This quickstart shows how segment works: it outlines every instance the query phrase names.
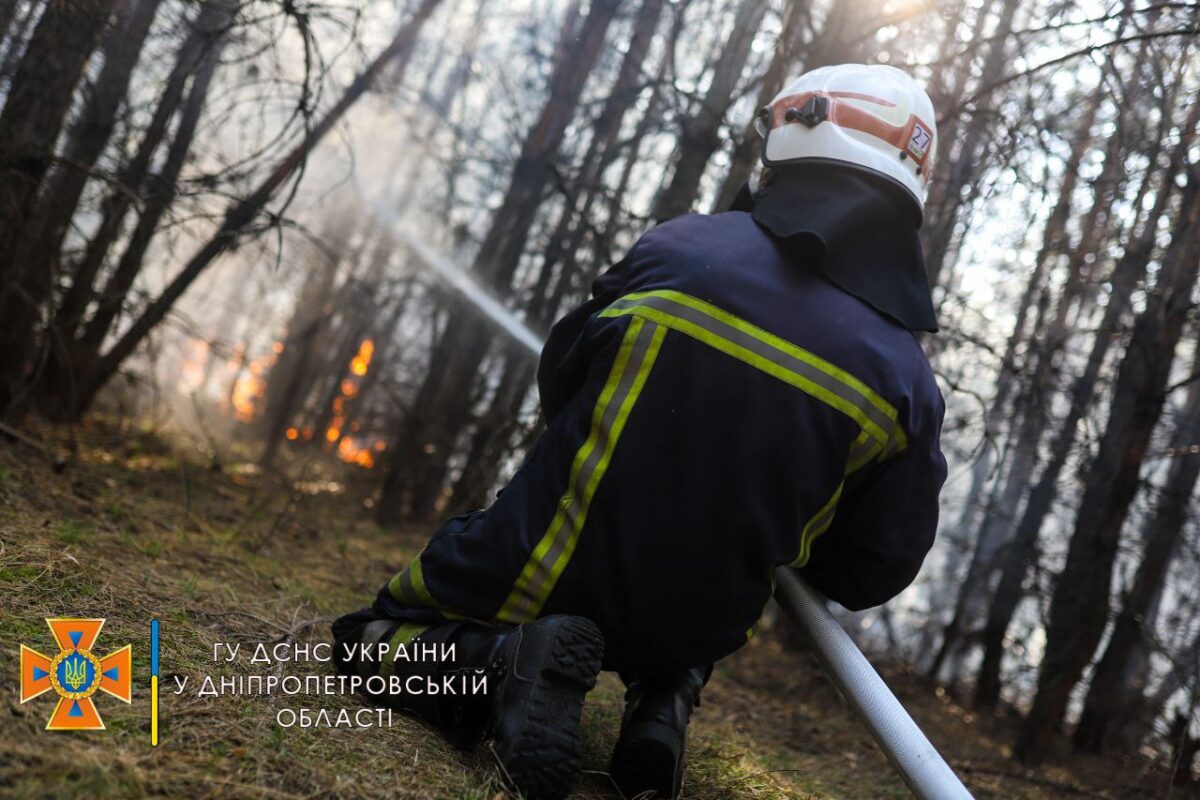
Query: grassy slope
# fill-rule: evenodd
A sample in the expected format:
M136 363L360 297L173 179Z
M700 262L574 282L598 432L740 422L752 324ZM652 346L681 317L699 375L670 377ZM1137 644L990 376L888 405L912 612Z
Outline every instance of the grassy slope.
M273 722L277 707L302 704L290 698L241 697L197 698L193 691L202 677L251 667L211 663L212 643L326 639L326 619L363 603L423 543L420 533L385 532L373 525L356 492L304 491L206 467L198 455L152 436L91 427L80 432L79 460L59 476L27 447L0 443L0 751L0 795L22 797L368 797L503 798L503 786L487 750L467 755L449 749L429 730L400 716L390 729L280 729ZM687 798L876 798L908 796L899 780L807 656L783 649L777 632L766 631L740 653L721 663L692 725ZM1135 783L1159 797L1164 778L1108 762L1055 766L1023 774L1006 761L1000 743L1012 735L999 720L983 723L911 680L897 676L902 698L982 798L1129 797ZM54 703L48 697L18 704L18 646L23 643L50 654L53 645L44 616L95 616L108 618L97 649L100 655L126 642L134 646L135 698L130 707L105 696L98 703L109 730L95 733L51 733L41 730ZM584 713L585 779L580 798L616 798L603 772L619 721L622 688L606 674ZM188 675L189 693L163 699L163 745L148 747L148 620L162 619L164 684ZM335 697L304 700L304 705L336 709L354 702ZM312 673L321 665L300 665L282 669Z

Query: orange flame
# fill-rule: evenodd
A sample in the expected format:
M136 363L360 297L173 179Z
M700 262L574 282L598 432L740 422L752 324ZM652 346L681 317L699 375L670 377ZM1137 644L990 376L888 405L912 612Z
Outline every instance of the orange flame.
M183 356L177 388L182 394L190 394L200 389L205 380L205 369L210 353L210 344L203 339L195 338L187 342Z
M366 375L374 352L374 345L371 339L367 337L361 344L358 352L351 361L349 365L349 369L352 374L356 376L361 377Z
M240 422L247 423L252 421L257 411L258 401L264 396L267 386L266 374L276 361L282 349L282 342L275 342L270 353L249 363L245 372L238 376L230 395L230 400L236 417Z
M369 469L375 465L375 456L370 447L361 447L356 439L352 437L345 437L340 440L337 450L339 458L345 462L354 464Z
M357 352L347 366L348 376L343 379L339 386L340 394L332 401L330 421L324 433L325 440L330 444L335 444L338 457L343 461L369 469L375 465L375 454L384 451L383 441L364 443L354 436L344 436L346 425L346 402L361 393L361 379L367 375L374 354L375 346L372 338L366 338L361 343ZM351 431L357 431L360 427L357 421L350 426Z

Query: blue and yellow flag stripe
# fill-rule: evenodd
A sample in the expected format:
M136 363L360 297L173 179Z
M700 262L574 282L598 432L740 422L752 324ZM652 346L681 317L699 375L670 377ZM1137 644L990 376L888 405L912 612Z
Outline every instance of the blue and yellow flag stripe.
M158 619L152 619L151 624L151 745L157 747L159 743L159 662L160 630L160 624Z

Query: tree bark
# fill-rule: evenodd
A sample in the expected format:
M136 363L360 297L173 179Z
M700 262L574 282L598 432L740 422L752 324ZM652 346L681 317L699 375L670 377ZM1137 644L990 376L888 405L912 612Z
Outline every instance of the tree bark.
M1138 318L1117 377L1108 421L1097 455L1089 470L1065 565L1057 580L1050 608L1046 647L1033 706L1022 727L1014 753L1021 761L1036 762L1043 756L1048 740L1063 719L1071 691L1091 659L1107 624L1111 576L1123 524L1138 487L1140 470L1151 433L1161 413L1166 385L1200 265L1200 174L1191 173L1187 183L1157 285L1148 298L1145 311Z
M10 26L15 18L18 4L18 0L0 0L0 41L2 41L9 32Z
M1021 586L1036 557L1038 536L1057 496L1059 479L1075 441L1077 428L1091 404L1101 371L1137 285L1144 277L1154 248L1158 225L1172 197L1175 177L1180 169L1200 118L1200 105L1194 104L1181 131L1181 141L1175 148L1160 180L1154 203L1138 235L1127 247L1113 270L1109 298L1084 369L1071 387L1068 412L1060 423L1046 464L1028 498L1011 545L1006 551L1001 573L991 598L983 635L984 655L976 685L975 705L984 709L994 708L1000 695L1000 668L1005 648L1004 639L1022 595ZM1145 185L1139 195L1145 195Z
M678 149L671 181L656 200L652 215L659 222L688 213L696 200L703 175L712 156L721 145L720 131L727 111L734 100L739 81L748 59L751 47L767 7L766 0L742 0L738 7L729 38L714 66L711 80L698 109L686 116L681 124Z
M665 0L644 0L634 21L632 36L603 108L592 126L592 136L576 177L568 189L559 221L549 239L541 269L544 274L562 262L559 279L560 286L572 280L578 267L577 253L587 233L590 217L595 201L603 192L602 177L616 157L618 137L626 116L642 91L641 83L643 65L658 25Z
M177 193L179 178L188 155L207 100L210 85L229 37L222 36L209 43L197 68L181 110L179 122L160 171L146 177L144 205L138 216L138 221L114 270L97 298L97 307L79 338L79 346L94 353L99 352L142 266L146 252L164 214L173 203ZM227 5L230 16L234 10L233 5Z
M1101 175L1093 183L1093 202L1081 224L1079 245L1073 249L1065 264L1066 277L1049 323L1044 320L1044 303L1040 304L1029 348L1033 369L1011 413L1015 426L1008 449L1012 456L1007 472L998 483L978 530L976 552L971 566L976 567L975 580L964 581L963 594L967 600L962 628L972 629L986 617L988 609L986 602L1002 555L1011 545L1022 504L1038 464L1038 456L1050 404L1057 388L1055 379L1061 353L1073 333L1069 318L1083 295L1088 275L1083 263L1083 253L1099 251L1097 240L1101 223L1119 190L1120 172L1124 151L1120 119L1106 146ZM1070 203L1061 201L1059 208L1063 213L1050 235L1055 250L1060 251L1067 245L1064 225ZM1073 193L1078 173L1075 178L1064 181L1064 192ZM1049 254L1044 247L1042 257L1048 261ZM1073 158L1071 166L1078 168L1078 159Z
M39 19L43 4L34 0L25 5L24 10L15 21L10 21L11 29L7 27L4 30L7 35L7 41L0 55L0 80L14 75L22 54L22 47L25 43L31 28ZM0 35L0 41L4 40L4 35Z
M1200 380L1194 380L1189 389L1173 438L1175 453L1166 481L1159 494L1154 514L1146 528L1144 553L1132 587L1116 620L1112 634L1092 676L1082 715L1073 736L1073 742L1077 749L1099 753L1114 745L1114 734L1126 720L1133 704L1130 700L1140 697L1145 687L1135 683L1136 666L1148 657L1149 645L1168 570L1187 522L1189 506L1200 477L1200 455L1189 449L1200 441ZM1193 375L1200 374L1200 348L1197 348L1197 358L1193 366Z
M479 417L467 451L467 460L451 495L456 509L465 510L487 506L490 492L496 484L504 457L510 452L514 432L518 425L519 415L534 379L536 365L533 358L518 345L510 345L504 349L504 372L485 412Z
M426 519L434 514L447 475L448 463L463 427L471 417L472 391L480 366L492 343L489 326L464 300L451 299L446 330L431 356L432 368L427 373L412 408L402 424L391 453L378 514L381 523L391 523L403 517ZM575 37L573 25L564 27L561 43L575 39L573 46L560 46L551 77L548 97L534 125L525 138L502 203L493 216L474 262L474 274L499 297L507 296L567 128L573 117L586 81L595 64L621 0L594 0Z
M114 188L100 204L101 219L78 264L74 267L71 285L60 304L52 325L59 341L70 342L75 338L85 310L93 298L95 280L113 244L119 236L125 216L137 197L141 195L153 158L165 139L170 123L184 98L188 80L198 67L207 51L226 35L233 8L229 2L207 2L191 24L189 33L180 47L153 114L142 136L135 154L119 171Z
M304 139L280 162L248 197L236 203L228 210L220 227L207 243L201 247L163 291L143 312L105 355L81 376L79 406L74 411L77 416L89 406L98 390L114 375L121 365L166 315L191 284L233 243L271 200L279 188L296 173L309 154L374 83L385 69L394 65L398 81L408 62L421 29L442 0L423 0L387 47L347 88L334 106L321 118Z
M1064 167L1063 178L1055 205L1046 221L1032 271L1018 305L1013 328L1008 337L998 370L995 393L985 420L1009 419L1008 407L1019 376L1018 360L1022 345L1026 343L1029 311L1037 305L1035 299L1044 293L1048 270L1052 257L1063 252L1068 243L1066 225L1071 213L1073 195L1078 183L1080 166L1093 141L1091 131L1104 96L1102 84L1093 91L1076 126L1070 153ZM984 494L984 487L992 472L990 440L993 434L986 433L989 442L972 472L972 481L959 525L978 532L966 575L959 587L951 620L944 629L942 642L928 673L932 677L938 676L947 660L962 646L962 639L977 616L978 603L973 601L982 591L980 581L988 572L998 548L992 534L996 533L994 526L984 525L977 529L974 524L979 515L978 499ZM995 509L995 498L989 498L988 510ZM1015 510L1010 506L1004 506L1011 514Z
M946 140L949 146L957 139L959 145L953 158L948 159L947 170L935 171L926 209L922 234L928 279L931 286L938 285L944 265L950 252L959 212L965 201L964 193L983 172L988 134L993 128L993 117L986 103L974 111L964 133L958 135L957 127ZM985 81L1002 74L1019 0L1004 0L980 74Z
M337 269L337 258L332 253L317 252L297 301L284 338L283 349L268 376L263 418L264 450L259 462L266 471L271 469L286 430L306 395L304 381L312 379L309 374L316 344L323 336L327 328L330 309L328 302Z
M38 192L53 161L55 146L84 70L113 10L113 0L49 0L15 73L0 116L0 244L0 356L0 414L10 413L26 382L36 325L51 288L51 276L33 269L27 261L17 258L33 225L33 213Z
M766 106L783 87L788 77L787 71L796 61L800 43L802 25L809 19L810 7L808 0L797 0L786 4L787 10L781 33L777 39L771 61L762 78L755 105L756 112ZM727 210L740 190L749 180L760 155L762 141L752 119L743 129L732 154L730 167L712 208L713 214Z
M162 0L123 0L119 15L104 37L101 49L104 59L87 104L73 125L59 167L52 172L38 205L38 222L29 257L35 268L56 268L61 248L85 186L116 125L118 112L124 103L141 50Z

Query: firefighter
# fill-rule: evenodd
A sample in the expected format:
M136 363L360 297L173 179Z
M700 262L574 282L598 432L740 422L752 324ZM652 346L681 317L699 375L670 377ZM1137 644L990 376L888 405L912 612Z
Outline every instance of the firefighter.
M892 67L847 64L813 70L793 82L758 115L763 168L728 213L675 218L648 231L619 263L594 282L593 297L555 325L542 354L537 379L547 425L517 473L489 508L454 518L437 531L419 556L380 591L372 607L345 616L334 624L340 670L354 675L404 678L405 692L374 682L375 697L427 720L463 748L492 737L503 771L528 798L555 798L569 794L581 773L577 738L581 704L601 669L618 670L628 686L626 709L609 773L624 795L680 796L687 724L715 661L735 651L752 636L780 566L792 566L825 595L853 611L884 603L911 583L933 541L946 466L938 445L944 404L915 332L937 330L917 232L937 144L932 103L912 79ZM424 663L412 655L440 649L454 658ZM468 675L487 678L487 693L467 692Z

